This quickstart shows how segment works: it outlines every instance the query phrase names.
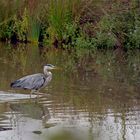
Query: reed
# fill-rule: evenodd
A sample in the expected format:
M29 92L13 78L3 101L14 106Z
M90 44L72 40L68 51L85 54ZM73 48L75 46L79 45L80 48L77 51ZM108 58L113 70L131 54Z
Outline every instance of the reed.
M72 10L73 6L73 1L69 0L63 1L65 0L60 0L54 1L56 0L53 0L49 1L49 6L48 17L48 21L49 25L48 32L50 36L50 38L53 42L54 39L61 40L63 40L63 33L64 33L66 29L66 25L69 24L73 24Z

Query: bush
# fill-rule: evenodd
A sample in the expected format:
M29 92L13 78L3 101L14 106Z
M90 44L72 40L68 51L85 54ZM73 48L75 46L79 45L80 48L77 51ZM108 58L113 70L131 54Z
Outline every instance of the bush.
M133 25L134 26L130 28L128 33L126 34L128 35L126 39L127 41L125 47L128 48L140 48L140 18L137 14L137 16L134 16Z
M0 34L0 38L3 40L10 40L12 42L22 41L23 42L27 42L28 26L28 16L26 8L25 9L23 15L21 18L16 16L15 16L11 19L6 22L0 26L1 31Z

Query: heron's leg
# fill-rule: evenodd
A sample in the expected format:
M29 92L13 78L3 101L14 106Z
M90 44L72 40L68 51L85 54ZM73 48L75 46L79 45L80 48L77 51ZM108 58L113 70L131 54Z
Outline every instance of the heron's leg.
M39 93L40 93L38 89L36 92L37 96L37 100L39 97Z
M38 103L39 99L39 92L40 94L39 90L36 90L35 93L36 93L35 102Z
M31 95L36 92L34 91L36 90L31 90L30 95L30 99L31 97Z

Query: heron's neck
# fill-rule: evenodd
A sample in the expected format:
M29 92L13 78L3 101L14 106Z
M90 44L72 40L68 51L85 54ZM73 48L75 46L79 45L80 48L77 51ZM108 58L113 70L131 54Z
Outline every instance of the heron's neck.
M44 72L45 76L51 76L53 74L51 72L46 69L44 69Z

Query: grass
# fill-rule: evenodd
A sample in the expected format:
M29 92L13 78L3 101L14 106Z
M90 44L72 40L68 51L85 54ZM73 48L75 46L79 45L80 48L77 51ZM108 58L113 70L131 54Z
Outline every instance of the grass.
M139 7L140 5L139 1L134 0L130 1L124 1L118 0L117 2L113 1L104 1L84 0L86 1L78 0L73 1L71 0L42 0L38 2L37 0L25 1L21 0L13 1L6 1L2 0L0 3L0 39L5 41L14 42L30 42L43 43L44 46L48 46L64 48L86 48L90 49L97 48L103 49L122 48L126 48L131 49L136 48L140 49L140 12Z

